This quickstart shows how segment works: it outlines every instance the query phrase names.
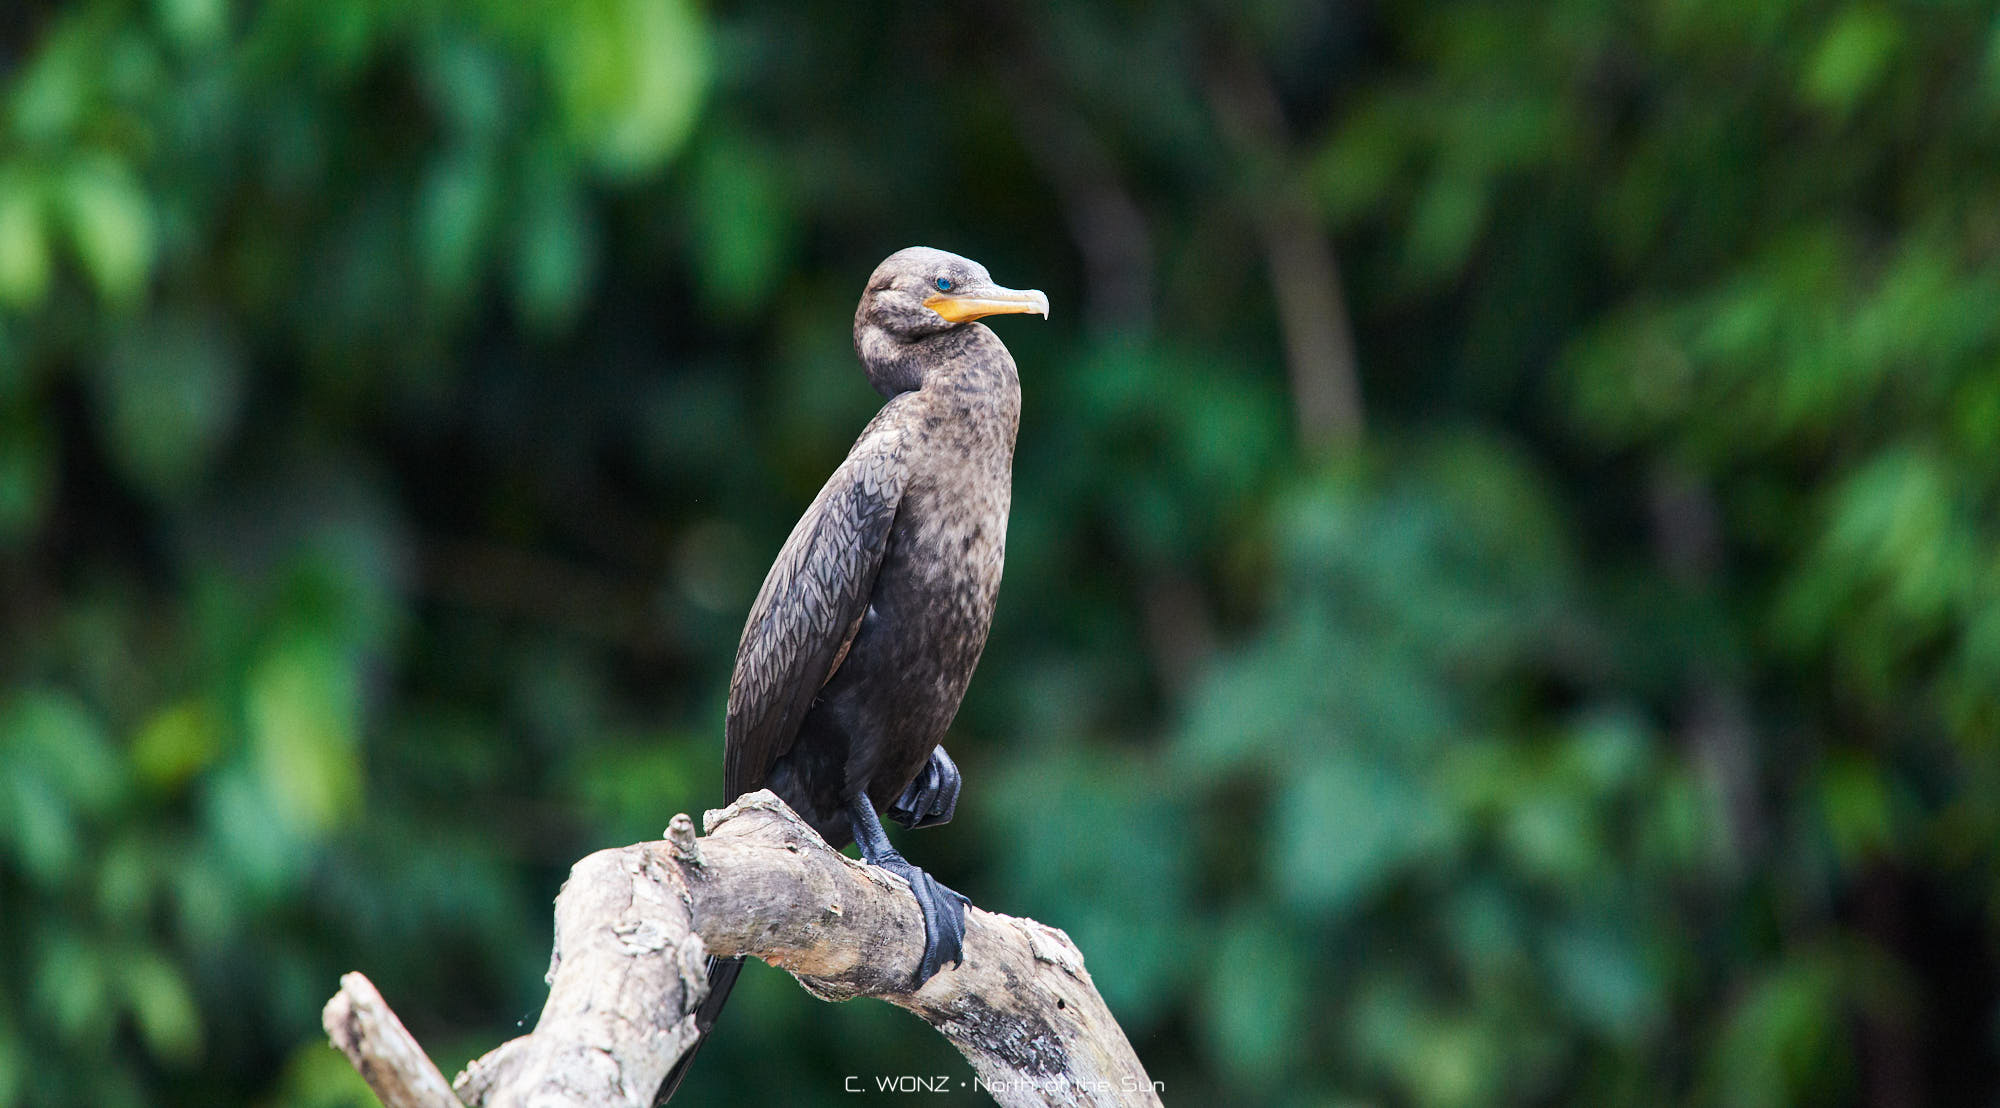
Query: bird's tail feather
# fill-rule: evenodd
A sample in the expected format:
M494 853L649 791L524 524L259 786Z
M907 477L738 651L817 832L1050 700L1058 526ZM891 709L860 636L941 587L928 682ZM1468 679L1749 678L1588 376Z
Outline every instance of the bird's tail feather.
M742 957L724 958L710 957L707 962L708 994L695 1011L696 1027L700 1037L680 1058L663 1081L654 1102L656 1106L665 1104L677 1089L727 1000L743 965Z

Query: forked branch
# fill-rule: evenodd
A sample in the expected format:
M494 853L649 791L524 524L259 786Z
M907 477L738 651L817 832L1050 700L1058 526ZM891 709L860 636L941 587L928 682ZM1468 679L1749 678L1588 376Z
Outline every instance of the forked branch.
M968 908L963 964L910 989L925 940L920 913L903 882L832 849L771 793L759 791L706 816L708 834L698 839L687 816L675 816L665 840L597 852L577 863L556 902L556 939L548 1000L535 1029L470 1064L447 1092L438 1072L365 978L349 973L323 1014L327 1031L389 1108L574 1106L647 1108L663 1076L696 1040L691 1012L706 992L706 956L755 956L792 973L810 993L828 1001L874 996L912 1011L943 1033L971 1062L978 1086L1003 1105L1158 1105L1160 1097L1084 969L1081 954L1062 932L1036 922Z

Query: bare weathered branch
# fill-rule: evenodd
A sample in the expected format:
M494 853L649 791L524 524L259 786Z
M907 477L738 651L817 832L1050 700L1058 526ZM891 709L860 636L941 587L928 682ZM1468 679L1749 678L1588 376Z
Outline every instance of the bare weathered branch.
M345 1053L387 1108L459 1108L459 1101L438 1070L371 983L361 973L347 973L341 978L341 989L323 1008L323 1026L333 1044Z
M829 1001L874 996L910 1010L933 1025L967 1057L981 1087L1003 1105L1158 1104L1158 1095L1084 969L1081 954L1061 931L1030 921L968 908L963 963L911 990L924 939L920 913L904 882L834 851L772 794L760 791L708 816L709 835L697 840L686 816L677 816L664 841L598 852L578 862L558 899L550 997L535 1030L473 1062L455 1083L463 1103L488 1108L526 1104L646 1107L665 1072L697 1039L689 1013L706 992L705 956L752 955L792 972L811 993ZM376 1043L365 1028L343 1047L367 1076ZM371 1075L371 1084L391 1108L441 1103L430 1099L394 1100ZM346 994L328 1005L329 1033Z

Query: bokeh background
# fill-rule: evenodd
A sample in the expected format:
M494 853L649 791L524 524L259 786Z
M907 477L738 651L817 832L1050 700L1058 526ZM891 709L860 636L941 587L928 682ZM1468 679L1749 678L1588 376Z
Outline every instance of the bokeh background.
M1007 575L989 651L949 741L968 780L956 823L901 843L978 904L1066 927L1171 1103L1265 1105L1993 1105L2000 1055L2000 22L1989 3L1784 0L929 3L435 0L12 0L0 8L0 1105L369 1104L316 1018L342 970L366 970L448 1070L530 1025L542 1001L552 898L571 861L719 802L722 704L742 616L782 537L878 402L851 359L850 312L874 263L913 242L967 253L1008 284L1048 290L1054 320L1002 319L1026 392ZM683 1094L688 1103L848 1104L843 1077L970 1072L919 1022L882 1004L823 1005L754 964Z

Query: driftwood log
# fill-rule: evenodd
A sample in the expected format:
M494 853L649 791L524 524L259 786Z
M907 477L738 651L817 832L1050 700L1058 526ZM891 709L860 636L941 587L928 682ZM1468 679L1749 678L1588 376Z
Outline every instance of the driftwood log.
M940 972L920 989L910 989L924 940L921 916L903 881L834 851L770 792L759 791L705 817L707 836L698 838L687 815L676 815L664 840L597 852L576 863L557 900L549 998L534 1030L473 1061L450 1086L364 976L350 972L322 1014L326 1030L388 1108L611 1106L647 1108L662 1077L696 1040L691 1013L706 992L706 956L754 956L792 973L811 994L830 1001L873 996L910 1010L938 1029L970 1062L976 1077L968 1083L1005 1105L1158 1105L1159 1096L1086 972L1080 952L1061 931L1030 921L968 908L963 965Z

